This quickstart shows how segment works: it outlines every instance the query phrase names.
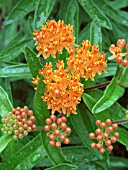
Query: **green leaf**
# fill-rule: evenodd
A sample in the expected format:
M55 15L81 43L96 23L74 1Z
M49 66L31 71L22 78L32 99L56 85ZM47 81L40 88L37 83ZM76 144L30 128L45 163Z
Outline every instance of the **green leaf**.
M78 37L78 44L79 44L84 40L86 39L87 41L90 37L90 25L91 27L90 23L86 26L85 26L79 34Z
M92 149L90 145L92 141L89 137L88 138L89 133L93 132L95 129L94 124L95 120L93 116L88 113L84 104L82 103L80 103L77 107L77 115L70 115L71 120L74 127L78 135L85 146L91 151L93 155L95 155L99 158L101 158L101 156L96 150Z
M121 78L120 76L119 82L128 83L128 67L124 67L126 68L123 68L123 72Z
M128 6L128 1L126 0L122 0L120 4L118 0L114 0L116 1L111 1L109 2L111 6L112 6L116 9L119 9L124 8Z
M105 90L103 95L100 99L94 106L92 109L93 114L94 113L98 113L104 110L105 110L111 106L123 95L125 90L124 89L124 88L116 84L117 82L116 78L113 78L113 79L110 84L109 84Z
M38 125L41 127L46 125L45 120L50 116L49 112L47 108L47 104L45 103L41 97L43 96L46 90L45 91L46 87L46 86L43 81L44 78L42 74L42 77L41 77L39 82L37 88L34 98L34 105L33 103L34 111L35 115L38 122ZM55 164L57 164L67 162L67 161L64 157L62 153L61 149L54 147L53 147L49 145L49 141L48 137L47 137L45 132L43 130L42 135L42 137L43 141L42 141L46 151L47 151L47 153L49 157L54 163ZM50 154L53 153L55 154Z
M95 20L96 16L99 23L99 25L108 29L112 29L112 28L111 24L109 20L104 14L97 6L92 0L85 0L87 1L83 0L78 0L81 5L86 11L93 20L94 18Z
M12 95L10 82L9 78L0 78L0 84L1 86L8 95L9 99L13 105L13 103ZM1 73L1 72L0 71L0 73Z
M76 38L76 44L78 41L78 37L79 23L79 18L78 20L79 14L79 8L78 4L76 0L71 0L68 6L66 17L65 19L67 24L69 24L73 25L74 33L74 34Z
M34 29L38 29L45 23L49 16L55 3L55 0L47 0L49 1L43 0L38 0L37 3L37 4L34 17L34 24L33 22L34 26Z
M110 159L110 167L113 168L118 168L116 167L121 168L128 168L128 159L120 157L111 156Z
M66 12L69 4L70 4L70 0L66 0L64 1L60 1L60 5L59 18L61 20L65 20L67 12L66 14L65 10Z
M17 42L14 44L11 45L13 46L8 46L10 47L4 49L0 54L0 61L8 61L6 62L10 61L15 58L19 56L22 52L22 48L23 48L25 44L29 44L31 40L30 38L26 39L25 39L19 42Z
M95 115L96 119L101 119L99 120L104 121L109 118L113 120L113 121L122 120L126 119L125 109L126 111L126 109L122 107L119 103L116 102L116 103L107 109L99 113L97 113L95 114L94 112L94 117ZM104 93L100 90L98 89L94 89L86 93L83 93L82 97L85 104L86 104L90 111L91 111L93 107L96 103L96 101L98 101L101 97L103 94ZM123 126L127 127L128 125L126 123L122 123ZM116 112L115 110L116 108Z
M125 17L125 15L123 15L121 11L116 9L115 8L115 7L110 5L110 3L107 3L106 0L102 0L101 3L103 4L102 9L106 15L108 15L111 19L116 21L116 22L125 26L128 26L128 17Z
M25 57L27 61L29 68L33 77L36 77L38 74L39 69L41 69L43 67L40 62L39 60L40 59L36 57L36 53L27 46L25 48Z
M27 64L17 64L19 65L14 65L2 68L1 70L0 68L0 77L15 77L28 78L32 78L30 71Z
M100 45L99 46L100 51L102 51L102 39L101 26L100 28L99 23L97 19L98 18L95 18L92 23L90 29L90 40L92 44Z
M117 139L117 141L121 143L126 146L127 152L128 150L128 139L127 141L128 137L128 131L127 131L124 129L119 127L116 131L119 132L120 135L119 136Z
M34 167L35 164L46 156L46 152L42 144L42 141L40 133L39 135L38 135L33 139L29 142L17 152L16 152L14 156L13 156L4 164L3 169L4 170L10 169L17 170L27 170L33 167Z
M69 164L59 164L59 165L49 168L46 169L48 170L77 170L79 168L75 165Z
M12 139L12 136L8 134L6 134L1 137L0 138L0 153L5 149L8 144Z
M38 1L32 1L20 0L14 7L11 11L7 18L6 19L4 23L5 26L9 25L15 22L15 23L19 21L24 17L30 12L33 11L37 2Z
M0 114L3 118L3 116L11 111L13 107L9 99L7 94L0 85Z

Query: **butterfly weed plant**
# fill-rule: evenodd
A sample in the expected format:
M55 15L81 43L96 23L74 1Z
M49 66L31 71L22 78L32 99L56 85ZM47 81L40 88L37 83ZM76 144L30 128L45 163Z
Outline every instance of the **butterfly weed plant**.
M1 24L0 39L1 43L0 50L0 121L0 155L1 159L0 170L38 170L36 169L62 170L66 169L73 170L77 169L82 170L103 170L116 168L120 169L124 168L128 168L127 158L126 158L128 146L128 99L127 95L128 81L128 33L127 35L128 24L127 1L123 0L121 4L116 0L112 1L78 0L45 0L29 1L25 0L15 1L9 0L8 4L3 1L0 2L1 17Z

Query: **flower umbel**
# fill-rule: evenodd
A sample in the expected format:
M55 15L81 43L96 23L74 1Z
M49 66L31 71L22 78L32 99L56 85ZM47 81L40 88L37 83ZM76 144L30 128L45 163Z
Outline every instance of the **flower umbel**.
M97 72L100 76L102 71L106 72L105 66L106 68L107 64L107 60L106 62L105 57L106 56L104 52L99 53L99 47L95 45L91 46L91 45L90 41L86 40L88 41L83 41L82 46L83 47L78 46L80 47L76 48L76 54L71 51L70 56L67 60L68 62L68 69L71 70L72 73L78 74L86 80L88 80L90 77L94 82L94 77ZM92 49L90 52L90 48Z
M116 142L118 137L119 137L119 133L117 132L113 132L118 128L118 124L116 123L111 123L113 122L109 119L107 119L106 122L102 122L99 120L96 121L96 124L98 127L95 132L96 133L90 133L89 136L91 139L95 139L99 142L97 143L91 143L91 147L94 148L98 148L99 151L102 155L105 151L104 145L106 145L106 149L110 151L114 150L113 149L113 145L111 144Z
M68 127L67 126L66 122L67 120L65 116L64 118L64 116L57 119L55 115L51 115L49 119L48 117L46 120L46 124L48 125L44 126L44 130L48 133L46 134L50 139L49 144L52 146L61 147L61 141L65 142L64 143L64 144L68 144L70 143L70 139L66 137L68 136L67 135L71 133L71 129Z
M28 132L32 131L32 130L36 129L36 125L32 123L36 120L35 116L33 116L33 111L31 110L26 106L24 106L24 108L17 107L16 109L14 108L13 107L12 112L7 113L9 114L4 115L4 117L2 119L3 126L1 130L6 134L13 134L13 139L15 139L15 140L19 138L22 138L28 134Z
M42 54L45 59L48 58L51 54L55 59L57 52L62 53L62 50L65 48L68 52L69 48L74 48L74 44L75 38L73 34L73 30L72 26L64 24L64 23L63 19L61 22L60 20L57 22L53 20L48 20L45 25L42 25L41 30L42 31L35 30L33 34L35 37L37 47L36 48L39 52L37 56L39 57Z
M58 111L59 113L63 113L69 116L71 112L72 113L76 114L76 106L79 102L81 100L81 96L83 91L83 83L82 85L79 81L80 79L79 75L74 74L74 75L69 74L71 73L66 72L66 69L64 69L64 62L62 61L58 61L56 64L57 68L58 69L53 71L52 72L52 67L50 63L49 64L47 63L45 67L42 71L44 75L44 82L46 85L46 92L43 97L42 95L43 100L47 103L48 107L48 109L52 109L52 113L53 115L55 111ZM51 69L49 69L50 67Z

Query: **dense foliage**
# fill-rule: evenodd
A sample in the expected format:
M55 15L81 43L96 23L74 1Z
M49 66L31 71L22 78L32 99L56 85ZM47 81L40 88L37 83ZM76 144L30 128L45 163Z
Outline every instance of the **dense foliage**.
M0 148L0 156L1 160L0 167L1 170L36 170L40 169L57 170L73 170L77 169L82 170L86 169L89 170L119 169L128 168L128 162L126 158L123 158L128 149L128 100L127 96L128 78L128 14L127 12L128 0L122 0L121 3L117 0L46 0L15 0L7 0L9 1L0 0L0 10L1 14L0 19L1 24L0 37L1 46L0 47ZM123 152L125 154L115 154ZM124 145L125 149L121 150Z

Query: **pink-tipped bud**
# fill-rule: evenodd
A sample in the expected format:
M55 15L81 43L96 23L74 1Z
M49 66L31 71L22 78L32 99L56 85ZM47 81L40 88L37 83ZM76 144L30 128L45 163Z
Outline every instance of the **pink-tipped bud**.
M55 138L55 135L54 134L50 134L49 137L52 142Z
M70 139L69 138L65 138L64 143L65 144L69 144L70 143Z
M99 152L102 154L104 154L105 150L106 149L102 148L98 150L100 151Z
M52 123L51 127L53 128L51 129L56 129L57 128L57 124L56 123Z
M108 133L105 132L103 135L104 140L105 139L108 139L109 136Z
M100 125L101 128L105 128L106 127L106 123L102 122Z
M27 116L25 112L22 112L21 114L22 118L26 118Z
M53 122L53 119L55 121L56 120L56 116L55 115L51 115L50 118Z
M37 127L34 123L32 126L32 130L35 130Z
M65 123L67 121L66 117L62 116L64 117L61 117L62 122Z
M62 123L61 126L62 129L66 129L67 127L66 123Z
M90 139L94 139L95 138L95 134L94 133L90 133L89 136Z
M97 128L99 129L95 129L97 130L95 131L97 135L100 135L102 131L100 130L102 129Z
M60 134L60 130L56 129L55 131L54 129L54 134L57 136L61 135Z
M66 134L70 134L71 132L71 128L67 127L65 130Z
M117 46L121 48L123 48L126 43L127 42L123 39L119 39L117 42Z
M60 135L60 140L64 141L65 140L65 136L64 135Z
M55 144L55 142L53 141L49 141L50 146L54 146Z
M91 148L96 148L96 143L91 143Z
M15 134L13 137L14 140L17 140L18 138L17 134L16 136Z
M108 133L110 133L114 130L113 129L111 126L107 128Z
M111 140L106 140L105 145L106 143L106 147L107 146L111 145Z
M107 125L113 124L112 123L111 119L107 119L106 122Z
M123 60L122 63L123 68L124 67L128 66L128 60Z
M96 139L99 141L101 141L103 139L101 135L98 135Z
M30 119L33 123L36 119L35 116L31 116Z
M96 120L96 125L100 125L101 121L100 120Z
M118 125L119 124L116 123L112 124L113 131L114 130L118 128Z
M52 122L50 118L47 118L46 121L45 121L47 125L50 125Z
M32 126L33 122L30 120L28 120L27 124L28 126Z
M119 133L117 132L115 132L114 135L114 137L118 138L119 137Z
M46 125L45 127L44 125L44 129L46 132L50 131L50 126Z
M102 144L101 143L97 143L96 146L96 148L101 149L102 148Z
M58 149L59 148L61 147L61 143L60 142L56 142L55 145Z
M113 136L111 139L111 142L114 143L117 141L116 137Z
M57 124L61 124L62 123L62 119L60 118L57 119Z
M118 56L116 59L116 61L119 65L120 64L123 62L122 57Z
M110 145L106 148L110 151L114 150L113 149L113 146L111 145Z
M33 115L33 111L31 110L28 111L28 116L32 116Z

